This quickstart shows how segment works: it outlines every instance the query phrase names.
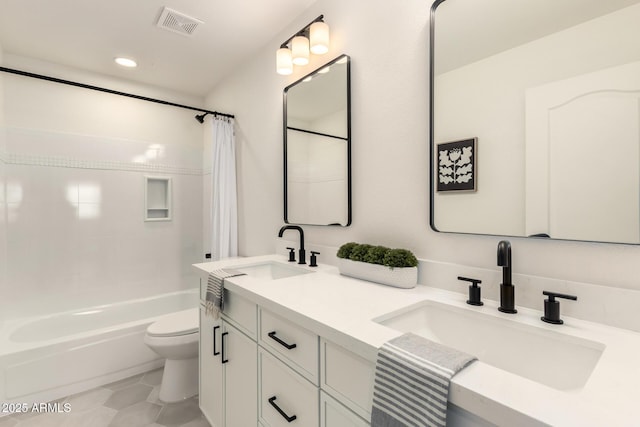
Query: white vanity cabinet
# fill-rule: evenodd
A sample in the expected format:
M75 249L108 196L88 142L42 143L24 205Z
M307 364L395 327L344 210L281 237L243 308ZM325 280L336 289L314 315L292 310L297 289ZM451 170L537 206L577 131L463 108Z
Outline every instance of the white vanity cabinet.
M212 427L280 427L296 425L306 427L365 427L369 425L373 377L373 364L352 352L325 339L287 318L286 314L264 309L247 299L225 290L225 311L220 321L207 316L202 305L200 311L200 408Z
M259 309L260 326L258 338L259 346L259 370L260 376L259 411L260 421L264 426L275 427L285 426L294 422L305 427L319 426L324 427L363 427L369 425L370 412L373 381L373 364L351 352L322 338L297 324L267 310Z
M217 347L219 331L222 325L222 320L215 320L211 317L206 315L203 306L200 310L199 387L199 402L200 408L212 427L223 427L223 399L224 391L222 386L223 382L223 367L219 358L220 354L218 349L214 350L214 341Z
M259 347L259 373L260 377L259 396L259 420L264 426L273 427L287 426L291 423L307 427L319 426L318 350L319 336L268 310L260 309L259 314L260 323L258 339Z
M225 291L226 310L222 319L216 320L206 315L203 306L200 310L200 389L199 404L203 413L213 427L244 427L257 425L257 344L255 339L256 327L256 305L251 303Z

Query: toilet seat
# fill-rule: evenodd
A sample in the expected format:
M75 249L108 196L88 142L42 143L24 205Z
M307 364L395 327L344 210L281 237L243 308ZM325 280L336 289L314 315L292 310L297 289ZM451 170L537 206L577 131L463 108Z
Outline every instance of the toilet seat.
M167 315L162 317L147 328L147 335L154 337L170 337L197 334L199 330L199 317L198 308L192 308Z

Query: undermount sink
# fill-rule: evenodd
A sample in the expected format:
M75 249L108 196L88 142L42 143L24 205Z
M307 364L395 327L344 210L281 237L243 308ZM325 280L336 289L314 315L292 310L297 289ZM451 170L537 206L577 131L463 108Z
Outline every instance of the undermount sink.
M231 267L232 268L256 279L269 280L273 280L311 273L311 271L296 266L273 261L268 261L263 263L238 266Z
M582 388L590 377L605 347L600 343L562 333L562 325L556 331L512 321L502 317L432 301L427 301L380 317L373 321L401 332L410 332L442 344L476 356L479 361L559 390L570 390Z

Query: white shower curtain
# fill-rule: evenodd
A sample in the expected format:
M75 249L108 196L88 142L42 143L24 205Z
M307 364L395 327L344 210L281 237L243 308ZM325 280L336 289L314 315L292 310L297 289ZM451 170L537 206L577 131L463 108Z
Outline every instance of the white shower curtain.
M235 139L233 129L233 119L214 117L212 121L212 148L211 152L212 168L211 220L211 247L212 261L230 257L237 256L237 205L236 182L235 151Z

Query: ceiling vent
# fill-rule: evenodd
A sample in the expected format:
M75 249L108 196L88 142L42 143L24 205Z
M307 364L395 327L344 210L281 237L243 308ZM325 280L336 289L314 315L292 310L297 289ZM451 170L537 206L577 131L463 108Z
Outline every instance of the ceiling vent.
M204 22L176 11L167 7L164 7L160 16L157 22L157 26L164 29L187 36L191 36L198 26Z

